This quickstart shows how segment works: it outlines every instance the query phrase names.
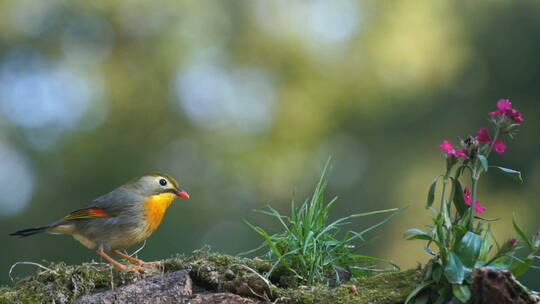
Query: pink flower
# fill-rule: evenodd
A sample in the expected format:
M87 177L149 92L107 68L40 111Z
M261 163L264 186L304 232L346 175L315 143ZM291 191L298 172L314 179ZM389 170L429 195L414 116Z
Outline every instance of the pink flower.
M515 109L511 109L507 115L517 123L521 123L525 120L524 119L521 112L519 110Z
M467 154L466 155L467 148L462 148L455 150L455 152L456 156L464 158L464 159L468 159L469 158Z
M451 142L447 140L444 140L442 144L438 146L443 150L444 150L448 153L449 151L453 149L453 146Z
M484 127L481 127L476 134L476 137L478 141L486 143L490 143L491 141L491 139L488 133L488 129Z
M513 238L509 240L509 245L513 247L514 246L516 245L518 241L517 240L516 238Z
M446 151L447 154L454 157L461 157L465 159L468 159L468 157L465 152L466 152L467 149L465 148L461 148L457 150L455 150L451 142L445 139L441 145L439 145L439 148L445 151Z
M467 186L464 190L464 201L465 201L467 205L471 206L472 196L471 189L468 187ZM478 200L475 200L475 212L478 214L480 214L486 211L486 207L480 204Z
M471 204L472 195L471 190L469 187L466 187L464 190L464 198L465 202L469 205Z
M525 120L524 119L520 111L512 108L512 104L509 99L501 99L497 102L497 106L498 110L497 111L489 112L490 115L505 115L516 122L517 123L521 123Z
M493 146L493 150L499 154L503 154L505 151L507 147L503 140L501 139L497 139L494 144Z
M488 113L491 115L499 115L504 114L512 109L511 105L512 105L509 99L500 99L497 103L497 107L498 109L499 110Z
M512 109L512 104L510 100L508 99L501 99L497 102L497 106L499 110L506 111Z
M476 139L481 142L487 143L491 143L492 139L490 137L488 133L488 129L484 127L482 127L477 131L476 135ZM494 144L492 149L496 152L500 154L504 153L507 147L503 140L501 139L497 139Z
M477 214L481 214L485 212L486 211L486 207L480 204L478 200L476 200L475 203L475 211Z

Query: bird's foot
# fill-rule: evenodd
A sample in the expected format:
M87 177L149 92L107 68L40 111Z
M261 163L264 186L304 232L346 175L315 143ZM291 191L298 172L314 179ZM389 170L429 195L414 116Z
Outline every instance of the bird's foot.
M142 260L128 255L117 250L113 250L112 252L117 255L126 259L127 260L132 262L136 264L141 267L149 266L153 267L157 267L161 266L161 263L159 261L153 262L146 262Z
M349 285L345 284L340 284L339 287L342 288L348 289L350 292L355 294L358 293L358 287L357 289L356 285L352 284Z
M122 271L125 271L142 272L147 270L143 267L138 265L126 265L119 262L115 260L108 255L102 250L97 250L97 253L108 261L115 267L116 267Z
M142 260L138 260L137 262L134 262L138 265L143 267L147 266L154 267L159 267L161 266L161 262L158 261L154 262L146 262Z
M127 272L135 272L139 273L141 272L145 272L147 269L141 266L135 265L126 265L118 263L113 265L119 269L119 270Z
M153 262L145 262L141 260L138 261L140 262L137 262L138 265L143 267L147 266L154 267L158 267L162 266L161 262L157 261Z
M158 267L162 266L161 262L157 261L153 262L146 262L140 259L135 258L131 257L129 260L134 263L138 266L143 267Z
M136 265L130 265L129 267L128 265L126 270L129 271L140 273L145 272L148 270L144 267Z

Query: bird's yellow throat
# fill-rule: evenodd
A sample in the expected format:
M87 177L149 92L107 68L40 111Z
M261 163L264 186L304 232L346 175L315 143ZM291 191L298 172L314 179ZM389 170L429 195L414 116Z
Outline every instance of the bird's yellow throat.
M145 215L149 230L155 231L160 224L163 218L165 212L170 205L177 196L172 193L162 193L157 195L153 195L148 198L145 203Z

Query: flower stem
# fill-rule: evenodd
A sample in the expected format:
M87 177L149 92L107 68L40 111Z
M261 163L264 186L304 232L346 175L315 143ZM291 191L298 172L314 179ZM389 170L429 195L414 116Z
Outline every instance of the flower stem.
M469 230L472 231L473 227L473 222L475 215L476 209L475 209L477 193L478 182L483 169L479 164L479 160L475 159L471 177L472 181L471 190L471 208L469 226ZM493 149L495 143L498 138L500 134L500 128L498 125L495 130L494 136L490 144L488 149L485 153L486 160Z
M441 198L441 212L446 212L447 208L446 209L445 199L445 195L447 183L450 171L448 169L445 175L444 175L442 191Z
M449 219L449 210L450 210L448 201L445 200L446 193L446 189L451 170L452 169L447 169L447 170L444 176L441 197L441 205L440 209L442 217L443 225L446 229L450 231L452 223ZM446 237L442 237L438 240L444 245L442 246L447 247L450 241L450 233L446 233Z
M476 211L475 206L477 190L478 182L480 175L480 168L478 168L478 161L476 161L473 169L472 178L471 189L471 209L469 223L469 231L473 231L473 222L475 215Z
M495 130L495 133L493 138L490 144L488 151L487 150L485 157L486 155L486 159L487 158L493 149L494 145L500 134L500 128L498 125Z

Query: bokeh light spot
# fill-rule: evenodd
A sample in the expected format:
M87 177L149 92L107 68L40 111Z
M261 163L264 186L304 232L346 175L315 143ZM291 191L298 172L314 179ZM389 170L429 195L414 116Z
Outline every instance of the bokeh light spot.
M313 50L318 51L315 47L328 46L332 46L332 48L338 48L342 47L354 37L358 33L361 23L361 8L357 1L347 0L326 1L320 0L292 3L288 1L263 1L255 1L254 9L258 24L262 28L275 35L282 36L292 35L300 38L306 41L309 45L314 47Z
M180 69L176 79L175 90L180 106L198 127L210 129L232 128L251 133L258 133L267 130L272 121L275 98L274 86L268 73L264 69L252 67L248 68L240 68L232 71L228 71L216 65L202 64L196 64L185 69Z
M112 26L104 19L96 15L84 15L73 18L65 27L61 42L62 48L68 61L72 64L96 64L100 62L109 55L114 39L114 34Z
M5 143L0 141L0 215L5 216L11 216L21 212L30 201L34 187L34 179L32 169L27 160L17 151Z
M9 15L9 24L17 30L27 35L35 37L43 34L53 27L54 23L58 21L58 16L59 10L58 11L59 1L55 0L40 1L28 0L9 1Z
M63 131L77 128L80 121L90 107L93 100L103 91L99 86L99 82L91 81L84 73L68 65L58 64L52 65L35 51L28 49L17 49L9 53L4 59L0 66L0 114L16 125L22 127L24 132L32 137L32 132L39 132L39 147L47 142L52 142Z

